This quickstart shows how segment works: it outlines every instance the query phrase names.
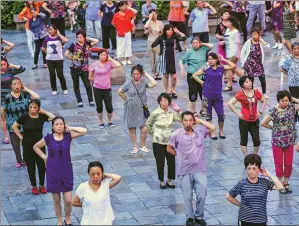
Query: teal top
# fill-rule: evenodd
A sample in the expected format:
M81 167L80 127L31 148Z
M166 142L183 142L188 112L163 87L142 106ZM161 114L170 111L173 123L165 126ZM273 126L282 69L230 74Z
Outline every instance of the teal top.
M183 64L187 64L188 66L187 72L191 74L193 74L199 70L202 66L204 66L207 61L206 58L207 54L211 49L206 46L202 46L197 50L191 49L190 51L186 52L182 58L181 59L183 63Z

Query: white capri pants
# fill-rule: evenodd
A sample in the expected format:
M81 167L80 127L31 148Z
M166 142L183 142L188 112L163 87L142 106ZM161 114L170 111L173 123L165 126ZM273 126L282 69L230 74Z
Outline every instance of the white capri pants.
M125 33L125 37L118 37L117 35L117 58L130 57L132 56L132 47L131 32L127 32L129 33Z

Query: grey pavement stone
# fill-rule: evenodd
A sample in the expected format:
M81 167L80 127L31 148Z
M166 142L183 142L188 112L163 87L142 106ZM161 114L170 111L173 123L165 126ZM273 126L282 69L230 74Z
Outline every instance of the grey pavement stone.
M63 95L59 87L59 94L55 97L50 95L49 77L47 69L39 68L35 71L31 70L32 60L27 49L26 36L24 32L2 30L2 37L13 42L17 45L8 55L9 62L26 66L26 72L19 75L25 85L40 94L43 108L56 114L64 116L68 124L74 126L85 126L88 130L88 134L72 141L71 154L74 173L75 188L82 182L88 180L87 166L90 161L98 160L102 162L106 172L116 173L122 176L122 182L111 190L111 200L115 213L115 225L161 224L168 225L183 225L186 219L182 194L178 180L173 181L178 188L171 190L160 190L153 153L139 153L135 155L130 154L132 147L127 128L124 127L122 119L124 101L117 95L118 85L112 87L114 113L113 120L116 126L112 128L99 129L99 121L96 110L88 105L84 85L80 85L84 105L84 109L78 109L73 91L73 85L69 70L70 60L64 60L64 71L69 89L69 95ZM237 219L238 208L226 201L225 195L240 179L246 175L243 164L243 155L239 146L239 140L238 117L228 109L227 102L239 89L239 85L235 83L233 92L223 94L226 118L224 130L228 139L224 140L213 141L207 139L204 145L205 149L208 183L208 193L205 209L205 218L208 225L235 224ZM16 169L14 153L10 144L1 146L1 184L2 188L1 203L3 210L1 214L1 224L55 225L57 221L53 208L52 194L31 196L31 188L26 168ZM294 193L287 195L283 195L275 191L268 193L268 225L274 225L299 224L299 155L295 152L294 157L293 173L290 182ZM276 104L276 90L288 88L286 76L281 77L278 65L286 55L286 50L279 51L270 49L265 49L265 64L268 100L266 109ZM262 144L259 153L263 159L263 166L275 175L275 170L271 147L271 131L261 127L260 134ZM150 72L150 67L146 49L146 40L139 40L134 42L134 51L137 51L132 58L134 64L141 63ZM188 98L186 78L178 76L178 82L177 91L179 96L177 100L173 100L184 110L188 105ZM147 91L149 108L153 110L158 106L156 100L158 94L164 90L162 81L158 81L157 87ZM72 215L72 222L77 226L82 216L82 208L73 208ZM67 46L75 40L75 35L67 31L67 36L70 40ZM52 124L46 123L44 129L44 134L50 132ZM274 38L268 32L264 39L272 43ZM152 150L151 136L147 140L147 146ZM127 79L130 75L130 66L125 67ZM212 33L209 38L213 44L217 42ZM249 152L252 152L252 141L249 135ZM175 124L174 129L180 128L181 124ZM214 114L213 123L217 123L217 118ZM255 87L260 87L260 83L256 82ZM176 57L183 56L179 52ZM167 178L167 168L164 176ZM140 133L137 129L138 139ZM107 121L106 111L104 116Z

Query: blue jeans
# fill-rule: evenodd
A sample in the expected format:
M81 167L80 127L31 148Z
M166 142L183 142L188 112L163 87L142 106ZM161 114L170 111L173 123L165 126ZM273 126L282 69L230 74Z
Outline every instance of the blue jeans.
M179 175L178 177L180 181L180 185L181 187L184 200L186 215L187 219L190 218L195 218L199 220L204 218L204 208L207 192L207 177L205 173L203 172L199 172L201 173L183 175ZM195 190L196 196L196 209L194 213L193 206L192 202L193 200L193 189Z
M249 10L249 15L247 23L247 30L250 35L252 29L255 18L257 14L258 14L261 24L261 26L262 30L266 30L265 15L266 5L264 4L252 5L251 3Z

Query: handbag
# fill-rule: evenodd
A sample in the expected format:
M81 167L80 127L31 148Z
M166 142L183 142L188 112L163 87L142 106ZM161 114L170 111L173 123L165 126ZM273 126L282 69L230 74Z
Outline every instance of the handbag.
M133 86L134 86L141 101L143 109L144 116L145 118L149 118L150 114L149 110L147 105L144 105L141 97L138 91L138 90L135 85L133 81L132 82Z
M118 37L125 37L125 32L117 32Z

